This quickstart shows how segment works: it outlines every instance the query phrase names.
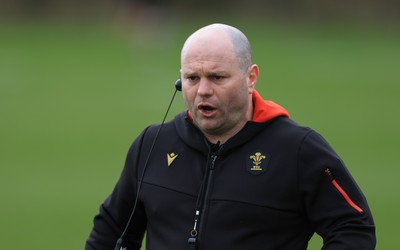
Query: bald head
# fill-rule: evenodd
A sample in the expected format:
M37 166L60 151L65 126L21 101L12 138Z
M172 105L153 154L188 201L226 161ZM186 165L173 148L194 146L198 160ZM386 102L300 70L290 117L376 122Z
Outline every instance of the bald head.
M181 56L183 57L187 51L191 48L193 44L202 44L201 48L205 49L209 46L223 46L223 49L227 49L232 50L238 62L240 68L244 71L248 69L252 64L252 56L251 47L249 42L246 36L238 29L234 27L228 25L222 24L211 24L200 29L193 33L186 41L182 49Z

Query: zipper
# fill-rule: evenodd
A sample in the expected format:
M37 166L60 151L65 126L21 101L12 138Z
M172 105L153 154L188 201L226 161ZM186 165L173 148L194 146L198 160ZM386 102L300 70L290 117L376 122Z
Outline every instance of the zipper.
M198 249L198 240L203 227L205 221L204 217L205 211L208 205L208 198L210 194L210 191L214 173L215 166L215 162L217 158L218 150L217 150L212 153L208 166L206 170L205 181L203 184L199 194L198 201L196 205L194 225L190 233L190 236L188 240L189 245L189 249L192 250Z
M361 213L363 213L363 209L360 207L355 203L353 201L343 188L341 187L334 177L330 168L326 168L325 171L325 173L330 180L333 185L337 191L341 194L348 204L358 212Z

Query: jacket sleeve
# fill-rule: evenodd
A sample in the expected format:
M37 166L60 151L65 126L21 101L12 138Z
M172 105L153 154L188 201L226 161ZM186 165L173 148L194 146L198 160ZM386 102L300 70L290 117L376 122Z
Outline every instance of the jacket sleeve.
M94 224L91 232L86 242L85 250L105 250L114 249L117 241L128 222L131 213L133 208L137 187L137 165L140 153L140 146L144 136L144 131L135 141L130 148L126 158L124 168L118 181L111 195L101 204L99 212L94 219ZM139 250L143 239L147 221L142 204L139 201L133 218L127 231L124 238L124 246L131 250Z
M355 181L338 156L323 138L312 130L305 138L299 150L298 175L299 173L299 187L303 200L303 205L310 222L314 229L323 239L324 245L322 249L327 250L333 250L344 249L349 250L361 249L366 250L375 249L376 242L374 221L366 200Z

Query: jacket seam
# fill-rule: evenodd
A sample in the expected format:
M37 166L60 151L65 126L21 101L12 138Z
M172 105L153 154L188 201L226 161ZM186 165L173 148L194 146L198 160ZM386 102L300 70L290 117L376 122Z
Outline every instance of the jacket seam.
M299 145L297 155L296 173L297 179L297 191L301 200L300 200L303 212L304 212L305 215L306 213L305 205L302 198L301 187L302 186L301 182L301 174L302 170L300 164L301 166L300 160L301 162L301 152L304 145L307 139L314 131L311 128L304 136L302 140Z
M270 206L267 206L253 203L249 202L233 200L223 199L210 199L210 201L218 201L227 202L238 203L248 205L259 207L271 209L284 212L294 212L292 213L298 212L298 210L282 209Z
M134 154L138 156L138 157L136 157L135 164L136 165L135 170L135 190L137 190L139 182L142 181L143 183L143 180L139 180L140 172L139 174L140 168L140 161L141 157L139 157L140 156L142 151L143 151L143 147L146 134L147 133L150 126L146 128L145 129L142 137L140 140L137 154ZM143 172L143 169L142 170Z
M197 195L194 195L180 191L179 191L175 189L170 188L163 186L148 182L144 181L141 183L145 184L161 188L165 189L178 193L186 195L192 197L197 197Z

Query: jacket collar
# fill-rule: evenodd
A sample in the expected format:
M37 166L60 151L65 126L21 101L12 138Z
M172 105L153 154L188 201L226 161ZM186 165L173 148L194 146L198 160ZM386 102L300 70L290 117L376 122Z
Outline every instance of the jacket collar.
M268 100L264 100L257 91L254 91L252 95L253 105L254 107L252 121L255 122L266 122L280 116L283 116L290 117L288 112L281 106L272 101Z

